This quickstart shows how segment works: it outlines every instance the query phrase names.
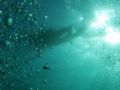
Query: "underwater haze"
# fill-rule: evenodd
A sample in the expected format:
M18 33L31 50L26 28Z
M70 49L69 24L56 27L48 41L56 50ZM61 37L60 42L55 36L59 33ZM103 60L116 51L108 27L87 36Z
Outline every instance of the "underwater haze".
M120 0L0 0L0 90L120 90L120 28L120 11L119 13L120 5Z

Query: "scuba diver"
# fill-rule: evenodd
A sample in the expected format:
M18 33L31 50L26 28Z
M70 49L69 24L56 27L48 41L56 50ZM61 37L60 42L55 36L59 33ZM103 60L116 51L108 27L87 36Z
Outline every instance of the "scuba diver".
M67 27L65 28L64 28L57 30L56 29L48 28L48 30L37 30L33 32L34 31L30 32L29 33L27 39L27 40L29 43L30 44L36 47L41 49L46 47L50 47L61 44L67 42L69 42L75 38L79 37L84 31L84 29L86 28L82 27L78 29L74 29L71 27Z
M9 41L4 40L0 40L0 48L3 48L9 46L9 43L12 41L13 44L16 45L13 43L17 43L18 46L20 43L20 42L25 42L30 43L28 44L36 48L39 48L40 50L45 48L47 47L51 47L67 42L71 42L72 39L73 41L73 39L78 37L85 32L84 29L85 31L85 27L82 27L78 29L74 29L71 27L65 27L67 28L63 28L58 30L51 28L46 29L48 30L39 30L41 29L35 30L29 30L26 32L25 30L25 32L21 30L20 29L21 33L20 31L17 36L13 36L12 39L14 40ZM17 37L17 41L15 40ZM23 43L21 43L21 44L25 44ZM11 37L10 35L9 37Z

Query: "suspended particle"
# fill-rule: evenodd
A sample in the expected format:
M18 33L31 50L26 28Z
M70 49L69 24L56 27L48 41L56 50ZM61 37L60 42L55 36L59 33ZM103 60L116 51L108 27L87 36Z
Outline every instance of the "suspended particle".
M13 20L12 17L9 17L7 21L8 26L11 26L13 24Z
M43 88L45 88L44 84L42 87Z
M29 90L33 90L33 88L29 88Z
M43 80L44 85L45 84L48 84L47 80Z
M48 19L48 16L45 16L45 19Z
M2 11L0 11L0 15L2 15Z

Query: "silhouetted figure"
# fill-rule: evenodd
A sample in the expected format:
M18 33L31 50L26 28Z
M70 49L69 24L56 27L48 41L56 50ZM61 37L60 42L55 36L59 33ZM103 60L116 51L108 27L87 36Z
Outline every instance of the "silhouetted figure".
M38 48L42 48L41 49L46 47L50 47L60 44L67 42L68 42L79 36L83 33L84 29L85 28L79 28L81 29L74 30L70 27L67 27L59 30L55 30L51 28L50 28L47 30L39 30L32 32L31 31L28 35L28 39L27 37L29 43Z
M56 30L52 28L48 28L47 30L43 29L42 30L38 29L34 29L24 30L26 31L22 30L18 30L21 31L16 33L11 36L11 34L6 35L6 32L4 38L5 36L8 37L2 40L0 40L0 49L6 49L6 52L8 52L9 56L21 58L22 56L23 58L32 55L32 57L41 57L43 49L48 48L46 47L50 48L57 45L64 43L69 42L75 38L76 38L81 35L84 31L85 29L84 27L77 29L75 29L75 30L70 27L67 27L62 29ZM38 51L33 55L31 52L34 52L34 50ZM10 39L8 38L11 37Z
M42 53L43 49L48 48L46 47L50 47L50 48L57 45L68 42L72 42L70 41L80 36L84 33L85 29L85 27L82 27L78 29L72 29L71 27L67 27L62 29L57 30L52 28L48 28L47 30L45 29L39 30L41 29L30 29L23 31L25 30L18 30L20 31L14 34L7 34L9 35L3 33L5 38L2 40L0 40L0 49L1 49L5 50L6 48L6 52L11 56L12 53L12 57L16 56L16 57L20 58L18 57L23 57L23 54L26 58L28 54L29 57L30 52L33 52L33 48L35 50L37 50L38 54L33 53L35 54L36 57L36 55L40 57Z

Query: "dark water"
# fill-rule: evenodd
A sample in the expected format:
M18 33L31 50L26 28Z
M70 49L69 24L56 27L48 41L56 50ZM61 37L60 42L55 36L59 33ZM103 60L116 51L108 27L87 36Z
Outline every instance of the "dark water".
M119 19L120 15L119 11L120 7L119 8L120 0L0 0L0 90L120 90L120 43L120 34Z

